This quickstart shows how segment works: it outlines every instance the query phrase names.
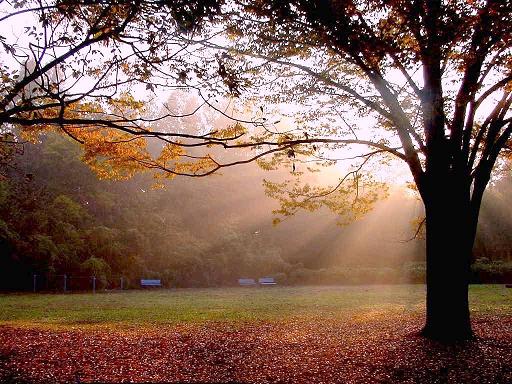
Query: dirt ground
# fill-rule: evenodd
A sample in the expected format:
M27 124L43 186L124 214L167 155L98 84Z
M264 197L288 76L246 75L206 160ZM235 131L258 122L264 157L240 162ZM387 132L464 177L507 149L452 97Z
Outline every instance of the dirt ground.
M481 316L473 318L474 329L477 336L474 340L454 345L446 345L428 340L416 335L423 319L407 315L390 318L376 316L372 318L330 319L313 318L278 322L264 322L239 324L219 323L167 326L156 328L56 330L0 327L0 382L42 383L85 382L135 382L280 383L512 383L512 316Z

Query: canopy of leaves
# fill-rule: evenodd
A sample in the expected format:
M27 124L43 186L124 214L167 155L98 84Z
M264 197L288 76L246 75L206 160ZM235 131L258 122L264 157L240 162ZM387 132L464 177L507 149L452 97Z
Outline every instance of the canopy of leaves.
M22 138L36 140L40 132L55 131L67 134L84 145L84 160L103 178L126 179L143 170L152 170L159 179L183 175L201 177L231 166L257 160L268 169L285 162L299 178L305 169L315 171L321 166L350 160L332 194L326 189L287 186L296 184L267 183L270 195L279 196L282 206L278 212L286 216L303 207L309 209L326 206L339 213L346 212L347 201L337 205L323 196L356 196L361 203L360 212L366 212L382 185L362 176L363 166L372 165L375 157L387 162L389 157L405 161L423 198L430 196L434 178L452 176L470 190L476 218L485 187L501 153L507 153L511 131L510 104L512 30L509 3L497 0L463 1L384 0L344 1L158 1L118 2L59 1L42 3L28 1L4 3L3 25L11 25L21 15L32 15L27 27L14 38L1 36L4 49L0 120L6 135L18 129ZM200 121L194 130L175 129L162 122L195 114L204 105L237 122L216 130ZM196 107L183 112L167 104L160 106L148 102L162 90L195 90L201 100ZM211 148L251 148L256 151L243 159L223 161ZM216 98L224 94L239 100L239 109L228 112ZM148 149L147 138L159 138L164 144L156 153ZM285 106L285 123L272 119L273 109ZM20 139L10 140L5 136L2 146L17 145ZM356 187L354 193L344 193L349 180ZM341 149L356 151L340 157ZM8 156L13 150L2 149L2 157ZM367 189L359 188L365 179Z

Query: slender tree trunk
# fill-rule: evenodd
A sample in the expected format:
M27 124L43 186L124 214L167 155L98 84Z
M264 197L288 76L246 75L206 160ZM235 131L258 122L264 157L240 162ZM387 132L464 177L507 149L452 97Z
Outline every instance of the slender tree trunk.
M422 332L427 337L440 340L460 340L467 339L472 336L468 300L468 288L470 272L471 253L475 235L472 230L472 220L470 211L469 188L463 188L460 183L445 180L447 184L432 183L436 190L425 199L427 245L426 243L427 265L427 283L426 324Z

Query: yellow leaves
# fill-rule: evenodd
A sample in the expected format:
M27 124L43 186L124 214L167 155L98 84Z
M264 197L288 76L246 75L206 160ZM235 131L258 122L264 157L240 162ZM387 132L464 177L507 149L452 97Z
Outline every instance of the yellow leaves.
M159 168L164 172L153 175L155 178L160 179L162 178L171 179L178 175L200 176L211 172L219 168L218 164L208 153L203 156L190 156L179 143L169 143L164 146L159 156L153 163L153 167Z
M124 118L132 119L136 118L145 111L145 104L143 101L137 100L131 94L127 92L122 92L118 98L112 98L108 99L107 103L111 108L113 113L123 115Z
M140 101L138 101L130 94L126 92L124 92L117 98L109 98L108 103L112 106L123 108L126 108L141 109L144 107L144 103Z
M283 217L294 215L298 210L315 211L323 207L327 208L338 216L338 225L347 225L370 211L378 200L387 196L387 187L384 183L376 182L370 177L357 176L340 182L337 186L312 186L308 184L301 184L300 177L280 183L264 180L265 193L279 202L280 208L272 212ZM274 226L282 220L277 218L273 222Z
M152 189L150 190L161 190L166 188L166 186L163 182L160 181L153 183L150 188Z
M224 139L238 138L239 137L248 132L247 128L244 127L241 123L237 122L236 123L225 128L217 131L215 133L215 138Z
M267 160L263 158L256 160L257 165L262 169L268 171L277 169L280 162L276 157L273 157L269 159L271 160Z
M165 167L166 167L169 162L177 159L184 154L184 150L183 147L179 146L179 144L169 143L164 146L164 147L161 152L159 158L158 156L157 162L161 164Z
M208 155L207 156L195 159L194 161L180 162L175 164L174 171L181 174L194 175L200 175L208 172L214 169L218 166L216 162Z

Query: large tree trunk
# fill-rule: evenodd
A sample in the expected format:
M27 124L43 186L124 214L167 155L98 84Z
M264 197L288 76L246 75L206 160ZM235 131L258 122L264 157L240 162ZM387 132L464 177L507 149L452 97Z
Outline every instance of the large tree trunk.
M471 253L475 235L472 230L469 196L469 189L461 188L461 183L453 183L452 179L448 184L432 186L438 191L431 192L425 202L426 215L427 257L427 289L426 312L426 324L422 332L427 337L440 340L460 340L467 339L472 336L468 300L468 288L470 272Z

